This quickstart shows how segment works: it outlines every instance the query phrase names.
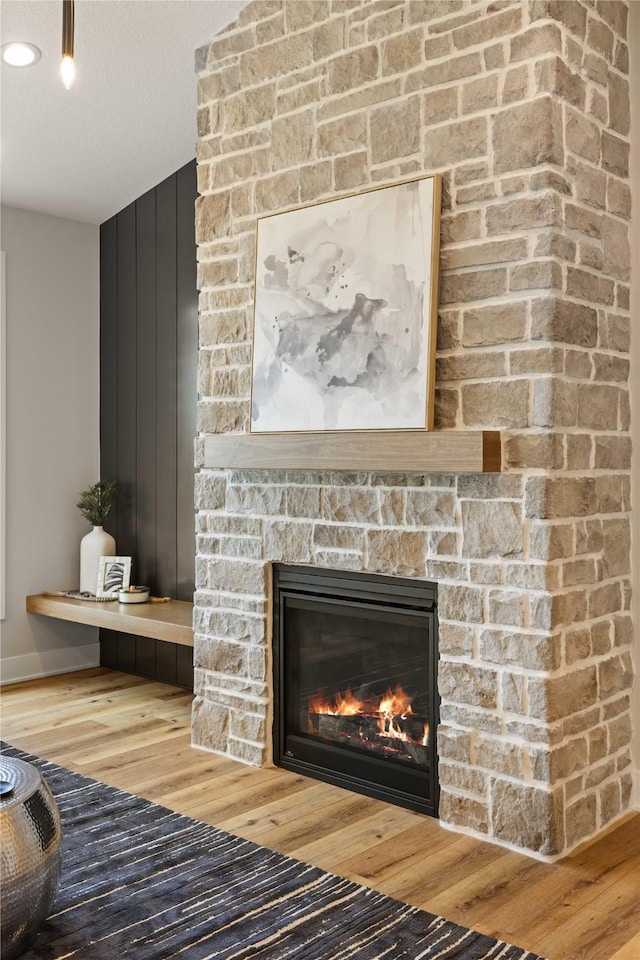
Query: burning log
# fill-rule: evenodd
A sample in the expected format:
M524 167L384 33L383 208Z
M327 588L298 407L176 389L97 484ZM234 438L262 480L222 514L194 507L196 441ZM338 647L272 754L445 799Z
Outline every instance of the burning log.
M384 756L388 756L425 766L429 764L429 753L426 744L428 727L425 719L412 714L407 716L395 716L391 718L359 714L351 715L336 715L309 712L310 729L323 739L336 743L344 744L346 740L359 748Z

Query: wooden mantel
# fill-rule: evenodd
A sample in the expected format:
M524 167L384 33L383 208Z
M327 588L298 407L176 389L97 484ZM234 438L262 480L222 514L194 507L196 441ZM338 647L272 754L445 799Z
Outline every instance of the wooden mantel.
M388 431L384 430L323 433L242 434L209 435L205 439L204 466L215 468L301 470L317 470L438 473L476 473L501 471L501 434L497 431L428 431L422 430Z

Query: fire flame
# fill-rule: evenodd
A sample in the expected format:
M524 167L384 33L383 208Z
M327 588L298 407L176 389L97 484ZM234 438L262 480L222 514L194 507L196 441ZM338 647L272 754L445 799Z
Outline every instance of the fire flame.
M413 739L399 726L399 721L413 714L411 696L398 684L393 691L390 687L379 700L359 700L349 688L344 694L338 693L331 699L326 699L320 695L312 696L309 701L309 714L324 714L334 716L348 716L365 715L376 719L378 732L385 737L409 742ZM422 740L416 741L427 747L429 735L429 725L425 722ZM309 730L313 733L313 726L309 720Z

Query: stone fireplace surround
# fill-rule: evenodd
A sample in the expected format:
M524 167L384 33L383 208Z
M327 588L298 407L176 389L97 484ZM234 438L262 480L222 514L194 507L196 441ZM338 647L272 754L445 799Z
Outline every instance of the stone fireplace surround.
M549 858L561 855L621 816L630 805L631 692L629 350L629 119L627 3L614 0L483 2L476 0L310 0L304 3L263 0L243 8L238 20L196 56L199 75L197 228L200 299L200 393L196 496L198 533L193 743L256 765L271 762L270 564L275 561L436 580L439 594L441 724L438 735L441 821L452 828ZM422 474L223 470L205 462L203 436L248 430L255 228L257 216L425 172L441 172L444 180L436 409L437 429L503 429L503 473L480 475Z

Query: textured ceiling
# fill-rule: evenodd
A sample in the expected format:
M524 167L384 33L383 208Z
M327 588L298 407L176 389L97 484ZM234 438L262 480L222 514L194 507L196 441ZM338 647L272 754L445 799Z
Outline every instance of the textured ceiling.
M59 74L62 21L62 0L0 0L0 42L22 39L37 44L43 56L35 66L19 71L1 63L1 200L6 205L99 224L194 157L196 137L196 79L194 69L194 49L212 40L221 28L235 19L245 0L75 0L75 43L76 81L69 92L64 89Z

